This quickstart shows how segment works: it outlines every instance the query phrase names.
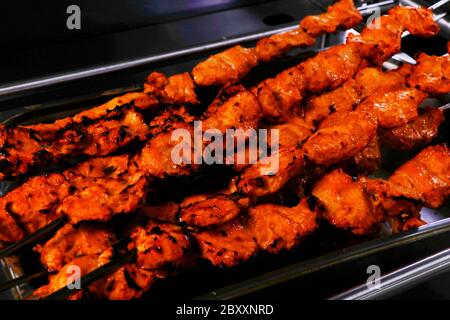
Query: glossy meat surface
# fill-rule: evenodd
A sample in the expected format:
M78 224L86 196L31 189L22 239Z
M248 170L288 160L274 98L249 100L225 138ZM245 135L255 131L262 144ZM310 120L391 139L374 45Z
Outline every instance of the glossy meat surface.
M150 270L158 268L168 264L173 263L182 258L190 245L190 241L179 226L173 224L153 221L149 221L144 227L138 226L130 235L132 241L128 246L129 250L136 248L137 250L137 257L136 264L143 269Z
M47 176L33 177L22 185L0 198L0 214L1 218L0 231L0 238L2 241L11 242L20 240L24 235L34 232L43 227L59 216L53 211L56 204L69 193L69 185L63 175L59 174L51 174Z
M304 159L302 150L298 147L292 147L290 148L280 148L278 152L271 154L268 159L263 159L245 169L239 176L236 182L236 187L238 191L244 194L255 197L260 197L274 193L278 191L291 179L304 171Z
M339 28L347 29L355 26L362 22L362 16L356 8L354 4L353 0L341 0L328 7L327 12L316 16L307 16L300 22L300 26L308 33L314 36L318 36L325 33L335 33Z
M313 187L312 194L318 198L325 207L324 217L333 225L339 228L348 230L355 234L360 235L370 233L377 224L382 221L383 217L379 212L375 211L371 201L370 197L358 183L353 181L352 177L346 174L342 170L338 169L327 174L318 181Z
M445 94L450 92L450 56L430 56L422 52L417 59L417 65L414 67L412 75L408 79L408 84L412 87L419 89L434 95Z
M407 29L411 34L426 37L435 35L439 32L439 28L437 24L433 19L430 10L424 8L420 8L402 7L404 8L390 10L387 15L382 16L373 20L374 25L364 28L360 35L349 34L348 43L359 43L362 45L361 50L362 56L377 65L380 65L390 57L401 51L401 35Z
M163 74L158 72L153 72L148 76L144 85L144 92L152 95L156 97L160 103L167 104L176 104L180 105L185 104L197 104L198 102L194 89L195 87L194 83L191 77L187 72L167 77Z
M296 206L291 208L272 204L265 204L259 205L249 210L249 223L250 229L260 249L268 251L272 253L277 253L283 250L289 250L298 245L303 238L313 232L318 226L317 222L318 218L317 205L313 203L311 209L308 200L304 198Z
M351 112L337 112L332 114L322 121L317 131L303 144L303 149L307 157L313 162L320 165L329 165L352 158L364 149L374 137L376 133L377 125L376 118L369 113L360 111L353 111Z
M394 150L405 151L419 148L431 142L438 134L439 128L444 120L444 113L438 108L429 108L416 119L401 126L383 130L381 135L382 143L390 148Z
M315 38L301 29L302 28L298 28L284 33L273 35L267 38L264 38L258 41L256 47L256 53L259 61L268 62L278 57L292 49L293 48L312 46L315 42Z
M383 93L381 91L370 96L361 103L357 108L357 110L369 112L370 113L377 117L379 126L381 127L388 128L396 127L407 123L417 118L418 116L418 108L423 101L427 98L427 94L419 90L412 88L407 88Z
M83 163L81 167L86 166L93 168L98 165L102 168L103 176L98 176L99 170L93 169L91 172L97 172L97 176L90 176L83 175L83 172L76 167L65 172L65 175L70 183L70 195L66 196L56 208L56 213L66 215L72 223L89 220L106 221L115 215L125 213L130 213L138 209L142 204L146 193L147 183L147 179L142 172L138 171L133 161L127 154L122 156L109 157L100 162L96 159L88 160L89 164Z
M195 66L192 72L195 83L202 86L221 85L235 83L257 65L258 59L254 48L245 48L239 45L238 45L212 56Z
M215 266L220 266L231 267L248 260L255 254L258 248L257 244L248 228L241 220L237 219L229 222L217 228L199 232L193 234L200 248L201 252L203 258L208 260Z
M32 169L57 163L67 158L71 158L83 155L94 156L108 155L129 144L134 141L142 141L146 139L149 132L142 115L133 109L120 107L116 110L109 111L107 115L97 121L67 125L53 135L46 131L43 135L34 129L19 127L14 128L0 126L0 145L4 146L0 157L0 162L2 166L0 172L0 180L26 173Z
M401 67L396 70L384 72L381 69L373 67L363 67L357 73L354 79L350 79L341 86L331 91L314 96L307 101L305 113L305 119L308 123L317 124L330 114L336 111L351 111L365 98L378 92L386 92L396 90L405 87L406 82L405 78L408 74L409 67Z
M187 225L197 227L203 227L225 223L235 218L241 212L241 208L232 196L224 195L205 196L194 196L184 200L180 205L179 218L181 222L185 222Z
M388 179L389 183L400 189L403 195L406 197L422 201L427 206L434 208L441 206L450 195L450 151L448 147L444 145L426 147L412 159L408 161L395 171Z
M40 259L41 263L47 271L52 272L58 271L73 260L82 256L89 255L101 254L105 251L111 248L111 244L115 237L113 233L104 226L92 225L85 224L78 226L74 226L70 224L66 224L60 229L56 233L53 237L44 244L37 245L34 250L40 254Z

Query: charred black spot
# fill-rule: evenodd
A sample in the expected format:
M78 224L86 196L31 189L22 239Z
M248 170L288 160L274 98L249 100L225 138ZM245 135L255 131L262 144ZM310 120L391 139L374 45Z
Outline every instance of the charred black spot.
M76 192L77 190L77 189L74 185L70 185L68 189L69 193L72 194Z
M110 175L115 172L116 168L113 166L109 166L104 168L102 169L104 170L102 170L105 175Z
M226 237L228 235L226 231L222 230L220 230L220 232L221 236Z
M9 152L3 147L0 147L0 156L4 156L5 157L9 156Z
M313 195L310 195L307 199L308 206L310 210L315 210L317 206L318 202L318 198Z
M119 130L119 141L123 141L126 137L127 135L127 131L126 127L122 126L121 126Z
M38 163L46 164L47 163L51 163L52 159L52 157L51 153L46 150L38 150L34 155L34 157Z
M11 164L8 160L4 159L1 159L0 162L0 171L4 172L8 170L11 166Z
M265 185L265 181L264 181L263 177L257 177L255 180L257 187L264 187Z
M168 239L174 243L175 244L177 244L177 242L176 238L170 235L169 234Z
M329 106L329 112L332 113L336 112L336 109L334 104L333 104Z
M148 235L154 234L158 235L162 235L163 233L163 232L159 226L156 226L152 228L147 234Z
M138 285L135 281L130 274L126 268L124 271L124 276L127 283L130 288L134 289L139 291L143 289L142 288L138 286Z

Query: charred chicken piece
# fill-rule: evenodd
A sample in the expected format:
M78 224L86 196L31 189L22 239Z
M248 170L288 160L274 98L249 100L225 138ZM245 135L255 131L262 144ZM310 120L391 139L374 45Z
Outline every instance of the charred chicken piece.
M68 125L56 133L45 132L41 135L40 130L36 130L37 126L33 128L15 127L8 127L0 126L0 143L3 147L0 156L2 167L0 171L0 179L8 178L27 173L33 168L42 167L57 163L67 158L72 158L80 156L100 156L110 154L134 141L142 141L146 139L149 133L148 128L141 114L130 108L121 107L111 111L99 121L77 123Z
M0 198L0 240L7 242L14 242L20 240L27 234L32 233L48 224L59 216L54 211L55 206L58 205L59 201L69 195L70 185L63 175L54 173L47 176L38 176L30 179L19 187L11 191L4 196Z
M75 224L81 221L93 220L100 221L108 221L112 216L123 213L129 213L138 209L142 204L146 194L147 180L143 173L139 171L131 158L127 155L107 158L108 164L105 168L105 163L94 159L90 164L93 168L97 163L103 168L104 176L100 177L85 176L78 173L82 172L76 168L66 171L65 175L70 183L71 194L62 199L60 204L55 208L55 212L60 215L64 214L68 217L71 223ZM122 166L124 161L127 161L126 169L122 172L114 172ZM100 172L95 169L91 172Z
M154 221L150 221L143 227L139 226L132 232L130 236L132 240L128 246L129 250L136 248L137 250L137 257L136 264L141 268L148 270L155 269L173 263L182 258L190 246L190 239L185 235L180 227L174 224Z
M232 267L249 260L257 251L258 247L249 229L241 219L236 219L213 229L193 233L192 235L199 245L201 252L203 258L209 260L213 266L217 266Z

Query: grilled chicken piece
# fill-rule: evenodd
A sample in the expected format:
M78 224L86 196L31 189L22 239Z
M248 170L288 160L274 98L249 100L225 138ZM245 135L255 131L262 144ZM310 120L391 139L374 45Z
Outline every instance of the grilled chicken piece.
M55 274L49 275L49 284L46 285L39 288L33 292L33 296L36 297L44 298L60 289L65 287L69 284L73 283L74 280L78 279L77 274L74 273L74 268L78 267L80 272L79 276L81 277L109 262L112 257L112 248L99 254L86 255L78 258L76 258L66 265ZM78 291L71 296L68 300L77 300L82 298L82 291Z
M261 117L261 107L255 96L241 85L237 85L235 86L229 87L221 91L211 105L207 109L201 117L202 123L202 131L211 130L218 131L222 134L225 134L227 129L240 129L244 130L251 129L257 130Z
M424 113L420 114L418 118L406 124L401 126L383 130L381 133L381 140L383 144L394 150L404 151L416 149L424 146L431 142L438 134L439 128L444 120L444 116L443 111L438 108L428 108Z
M408 79L408 84L412 87L422 90L432 95L447 94L450 90L450 56L430 56L422 52L417 59L417 64L414 68L412 75ZM447 49L450 51L450 41Z
M297 67L292 67L280 73L274 78L266 80L251 90L257 97L261 105L263 111L263 115L266 120L273 122L285 122L295 114L295 110L300 104L303 98L305 84L304 83L305 81L300 71Z
M356 105L360 102L360 97L358 92L356 89L356 82L354 79L350 79L340 87L333 90L313 97L307 102L305 112L305 118L306 122L314 126L315 126L330 114L337 111L339 112L344 111L352 111Z
M396 70L385 72L378 68L372 67L365 67L359 70L354 79L350 79L340 87L328 92L310 98L306 104L305 117L306 122L312 124L317 124L327 116L336 111L351 111L365 98L378 92L384 92L396 90L405 87L406 82L405 77L407 76L409 68L405 65Z
M434 20L433 15L433 11L427 8L421 7L414 8L410 7L397 6L389 10L388 14L394 17L412 34L421 37L432 37L438 34L440 30L438 24Z
M248 167L238 176L235 183L237 190L242 193L252 197L260 197L272 194L278 191L291 179L304 171L304 160L303 153L300 147L296 146L295 147L285 148L281 148L266 158L260 160L255 164Z
M69 126L77 124L84 124L100 120L112 112L116 114L123 108L128 108L132 106L139 110L144 110L154 108L158 106L159 102L154 98L152 96L142 92L132 92L112 99L101 105L81 112L73 116L57 120L53 123L45 124L39 124L26 126L24 127L38 133L44 140L51 140L60 136L62 131L63 131Z
M238 45L212 56L195 66L192 73L195 83L202 86L221 85L225 85L235 83L240 79L258 64L258 59L254 48L245 48Z
M375 179L360 179L365 189L370 193L378 198L384 208L392 216L403 212L403 209L398 209L398 199L409 201L419 201L428 207L437 208L443 205L450 194L450 150L446 145L428 146L420 152L412 159L408 161L398 168L387 180Z
M305 92L315 93L336 88L352 78L355 74L361 62L358 51L358 46L354 45L338 45L321 52L314 57L303 62L296 66L286 70L279 74L274 78L264 81L253 90L261 104L265 118L272 121L289 120L301 102ZM324 72L317 72L321 70Z
M327 166L352 158L362 151L376 135L377 125L376 118L367 112L359 111L353 111L351 112L337 112L332 114L320 123L318 130L304 143L303 148L306 156L314 163Z
M235 266L250 259L257 251L258 247L250 231L241 219L236 219L225 224L210 230L192 233L193 238L197 240L203 258L208 260L215 266L221 266L230 267Z
M20 240L27 234L32 233L46 225L58 217L54 210L55 205L62 199L68 195L70 188L69 184L63 175L54 173L47 176L38 176L30 179L19 187L11 191L4 196L0 198L0 241L13 242Z
M424 149L412 159L408 161L399 168L389 177L388 182L396 188L400 189L403 196L413 199L422 201L428 207L434 208L441 207L450 194L450 151L448 147L444 145L437 146L431 146Z
M317 93L326 90L334 89L341 85L354 76L358 70L361 60L359 53L359 46L351 44L346 44L342 45L338 45L321 52L311 59L309 59L299 65L299 69L305 78L306 90L312 93ZM322 70L322 72L318 72L318 70Z
M56 214L67 215L71 223L75 223L88 220L107 221L113 216L119 214L132 212L138 209L142 204L146 194L147 180L143 173L139 171L131 158L127 155L106 158L104 159L110 163L105 166L104 161L92 160L88 160L89 164L84 163L80 166L91 166L100 165L104 174L102 177L85 176L79 173L83 172L77 168L66 170L65 175L70 183L70 188L71 194L65 197L55 209ZM115 170L120 169L120 167L127 160L126 170L120 172ZM101 172L95 169L91 172Z
M294 30L279 34L276 34L267 38L264 38L258 41L256 47L256 52L259 62L268 62L284 54L289 51L293 48L299 48L311 46L316 42L315 37L310 35L300 28L293 29Z
M323 215L327 221L338 228L348 230L355 234L360 235L367 234L373 231L374 227L383 220L383 214L375 210L370 197L361 186L358 182L353 181L352 177L346 174L341 169L337 169L323 176L313 187L312 194L318 198L325 207L325 211Z
M179 220L190 226L197 227L203 227L222 224L231 220L238 216L241 211L241 207L237 201L239 199L233 199L234 197L230 195L223 195L219 194L210 196L204 195L191 196L184 200L180 205Z
M357 180L363 188L371 195L371 199L376 212L384 216L391 225L393 233L397 233L401 231L405 231L419 226L425 224L420 218L421 204L416 201L412 201L404 197L400 189L396 188L387 181L379 179L370 179L366 177L361 177Z
M303 198L296 206L291 208L272 204L265 204L259 205L249 210L249 220L248 222L249 228L257 243L260 249L265 250L271 253L277 253L283 250L289 250L300 243L304 238L315 230L318 226L317 222L318 216L318 206L314 198L307 199Z
M176 104L180 105L187 104L195 104L199 103L194 90L195 86L191 76L187 72L167 77L163 74L158 72L152 72L147 78L144 84L144 92L153 95L160 103L167 104Z
M340 29L349 29L359 24L363 19L360 13L355 6L353 0L341 0L328 7L327 12L316 16L307 16L300 22L300 26L309 34L316 37L325 33L333 33Z
M130 250L136 248L137 250L137 257L136 264L141 268L148 270L155 269L173 263L182 258L190 246L190 239L185 235L180 227L174 224L154 221L149 221L145 227L138 226L130 235L132 242L129 243L128 248Z
M83 224L79 226L74 226L70 224L66 224L60 229L56 233L51 239L44 244L37 245L33 250L40 254L40 259L41 263L47 271L52 272L58 271L73 260L82 256L89 255L101 254L106 250L110 249L115 238L114 234L104 226Z
M364 149L359 152L352 158L340 164L340 168L341 167L348 173L352 175L369 175L374 173L380 167L381 163L381 153L380 146L376 135L368 144Z
M89 294L98 299L119 300L125 300L138 299L153 286L156 281L166 278L167 272L160 270L146 270L139 267L135 264L127 264L108 276L95 282L88 287Z
M418 116L418 108L423 101L427 98L427 94L419 90L412 88L407 88L383 93L379 92L370 96L361 103L357 108L357 110L369 112L377 117L379 126L386 128L391 128L405 124L417 118Z
M299 117L293 117L288 122L281 124L275 125L270 128L278 131L278 141L280 148L287 148L294 147L300 145L312 134L314 129L311 125L307 124L303 118ZM269 138L268 145L271 145L270 136L270 130L269 132Z
M194 133L190 125L184 125L177 128L160 134L149 140L141 151L136 157L136 162L138 163L139 169L147 175L163 179L168 176L182 176L189 175L199 167L199 165L194 163L193 152L193 145L194 147L193 136ZM184 147L177 153L176 147L185 145L180 143L189 143L190 141L191 150L188 154L184 154ZM184 129L186 133L185 140L182 140L184 136L174 136L174 132L179 129ZM179 162L175 161L172 157L173 154L180 158ZM178 138L179 140L173 139Z
M39 132L29 128L0 126L0 143L3 147L0 156L0 180L26 173L34 168L47 166L68 158L84 155L91 156L100 156L112 153L134 141L145 140L148 134L148 128L141 114L132 109L122 107L111 111L100 120L92 123L88 121L69 125L60 130L57 134L50 134L46 131L42 137ZM49 135L51 137L46 140L45 135Z
M257 66L259 62L267 62L285 53L291 49L297 47L305 47L314 44L316 36L329 32L334 32L338 29L342 28L346 29L355 26L361 22L363 19L350 0L341 0L329 8L328 12L317 17L308 17L303 20L300 28L284 33L275 35L258 41L256 48L244 48L238 45L212 56L195 66L192 72L195 83L202 86L226 86L235 83L241 79L252 69Z
M140 153L136 158L139 167L145 174L160 178L171 176L176 176L189 175L199 168L200 160L196 158L198 155L194 153L194 130L198 129L193 125L182 122L173 129L162 133L149 140ZM202 127L198 128L201 134L211 129L218 134L225 134L227 129L241 129L244 131L257 128L261 117L259 104L255 97L241 86L233 86L222 91L214 101L207 109L202 117ZM190 152L185 152L185 145ZM179 159L174 162L174 158ZM184 129L183 131L177 129Z
M59 174L51 174L47 176L40 176L31 178L22 185L0 198L0 214L3 218L0 230L0 239L7 242L18 241L25 235L32 233L43 227L61 215L66 215L72 224L85 220L93 220L104 221L109 219L116 214L132 212L140 207L146 194L147 178L138 170L129 155L121 155L102 158L93 158Z
M374 20L375 26L371 28L364 28L360 35L349 34L347 43L362 43L361 52L362 56L377 65L380 65L390 57L401 51L401 36L404 31L407 30L414 35L429 37L435 35L439 32L439 27L433 19L432 12L425 8L420 8L402 7L404 8L390 10L387 15L382 16Z

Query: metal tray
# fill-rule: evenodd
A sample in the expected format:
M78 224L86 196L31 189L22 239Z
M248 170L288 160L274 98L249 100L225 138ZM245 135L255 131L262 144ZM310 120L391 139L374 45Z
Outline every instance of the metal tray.
M243 265L230 269L212 268L206 264L157 284L145 297L151 300L171 298L231 299L241 297L283 297L288 292L295 292L296 296L315 297L325 297L357 284L367 278L366 269L369 264L379 264L386 272L398 267L398 263L407 263L447 247L446 243L450 237L450 211L447 206L439 210L423 209L422 216L429 224L418 229L392 236L387 228L381 228L379 233L365 237L355 237L335 229L324 223L318 232L310 237L297 249L275 256L262 254ZM171 53L157 59L149 59L139 63L121 64L108 75L100 74L94 69L83 74L76 73L63 78L53 78L38 85L33 81L11 89L12 99L7 95L0 98L0 121L9 124L28 124L60 118L97 104L119 94L140 89L142 82L149 70L159 70L168 74L189 70L197 61L217 50L237 43L250 43L269 34L293 28L289 26L269 31ZM289 56L257 69L246 81L250 81L272 75L305 57L304 51L296 50ZM22 257L12 257L1 261L4 272L9 279L33 272L25 253ZM412 154L397 155L391 152L384 152L384 166L381 175L386 176ZM39 282L34 281L13 289L10 296L15 299L23 299ZM334 44L342 39L342 33L325 39L312 49L320 49L321 44ZM89 75L89 83L99 82L98 91L90 87L89 94L83 94L83 84ZM445 38L424 43L429 47L437 44L436 49L441 52L445 46ZM413 54L417 47L414 39L407 39L408 53ZM5 193L12 183L0 183L0 189ZM119 85L113 85L115 79L120 79ZM112 84L105 91L105 83ZM299 293L299 288L307 289Z

